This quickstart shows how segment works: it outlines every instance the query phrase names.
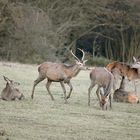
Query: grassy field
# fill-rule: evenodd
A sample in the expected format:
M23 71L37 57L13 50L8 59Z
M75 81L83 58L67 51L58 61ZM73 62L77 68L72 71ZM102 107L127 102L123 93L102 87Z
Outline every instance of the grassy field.
M14 140L122 140L140 140L140 104L135 104L119 103L113 102L113 109L106 111L102 111L99 106L97 99L95 95L95 90L93 90L91 107L87 107L87 90L89 86L90 82L89 77L89 71L81 71L79 75L71 80L74 88L74 89L68 104L64 104L63 93L61 87L59 83L52 83L51 90L53 95L56 101L51 101L50 97L47 93L45 86L46 80L45 80L36 87L35 93L34 100L30 98L33 82L38 76L37 66L25 65L13 63L8 63L0 62L0 90L4 89L5 83L2 76L2 74L12 79L21 83L19 88L25 95L26 99L22 101L15 101L9 102L0 100L0 130L5 130L4 136L0 136L0 140L7 140L5 139ZM128 89L133 89L132 83L128 83ZM138 91L140 92L140 86L138 86ZM68 86L66 90L69 90ZM139 98L140 94L138 92ZM140 85L140 82L137 84Z

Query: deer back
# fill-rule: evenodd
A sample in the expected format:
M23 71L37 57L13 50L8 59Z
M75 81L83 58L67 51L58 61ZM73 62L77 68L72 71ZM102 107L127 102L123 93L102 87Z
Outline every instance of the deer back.
M67 65L63 63L57 63L49 62L45 62L41 64L38 69L39 73L41 76L42 77L47 78L53 81L59 81L63 80L62 81L66 79L70 79L75 76L80 72L81 68L80 69L79 65L76 64L72 65Z
M38 69L39 73L41 76L42 77L46 78L46 77L51 80L54 81L60 81L58 80L63 79L63 75L65 75L64 70L62 67L63 67L62 64L63 63L57 63L49 62L45 62L41 64Z

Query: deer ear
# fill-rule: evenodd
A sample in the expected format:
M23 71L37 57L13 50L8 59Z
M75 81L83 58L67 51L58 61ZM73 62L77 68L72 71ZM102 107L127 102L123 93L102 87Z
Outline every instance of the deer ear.
M8 78L4 76L3 77L6 82L8 82Z
M10 83L10 81L7 77L3 76L4 80L9 83Z
M137 61L135 57L133 55L133 61L136 62Z

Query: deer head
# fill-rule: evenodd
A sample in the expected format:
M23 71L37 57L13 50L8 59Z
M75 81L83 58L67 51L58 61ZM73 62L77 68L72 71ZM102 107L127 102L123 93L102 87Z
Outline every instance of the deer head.
M17 82L13 82L15 81L11 80L8 78L4 76L3 77L6 82L7 82L6 85L6 86L3 90L1 94L2 99L7 100L14 100L19 99L20 100L25 98L23 94L19 91L20 90L14 87L17 85L21 85Z
M81 61L78 57L77 58L75 54L74 56L74 54L71 49L71 53L74 57L76 62L76 66L77 64L81 70L83 70L88 69L85 67L85 63L88 61L86 60L84 60L85 55L84 51L79 48L78 48L82 53L83 55Z
M109 101L109 99L108 95L104 95L104 92L102 87L100 90L101 99L100 102L100 106L101 106L103 110L107 110L107 106Z
M134 61L132 65L131 63L131 68L138 68L136 69L140 68L140 60L136 59L133 55L133 61Z
M8 86L13 89L16 85L20 85L20 83L16 82L15 82L12 80L11 80L8 78L4 76L3 77L6 82L7 82L7 86Z

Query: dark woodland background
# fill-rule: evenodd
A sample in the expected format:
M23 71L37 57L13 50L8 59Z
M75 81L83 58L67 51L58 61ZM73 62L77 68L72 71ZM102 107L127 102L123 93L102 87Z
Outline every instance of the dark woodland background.
M88 60L88 64L96 64L103 65L112 60L116 60L126 62L131 62L133 54L137 59L140 55L140 0L71 0L0 0L0 61L9 61L27 63L40 63L44 61L57 61L64 62L71 61L72 57L69 50L72 49L80 59L81 54L76 48L81 48L86 52L86 56Z

